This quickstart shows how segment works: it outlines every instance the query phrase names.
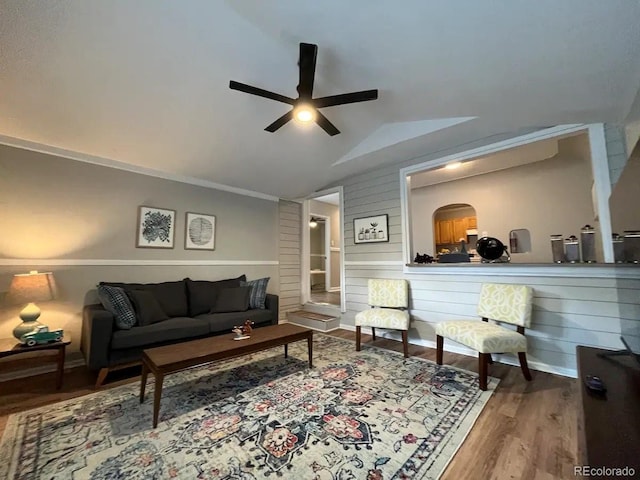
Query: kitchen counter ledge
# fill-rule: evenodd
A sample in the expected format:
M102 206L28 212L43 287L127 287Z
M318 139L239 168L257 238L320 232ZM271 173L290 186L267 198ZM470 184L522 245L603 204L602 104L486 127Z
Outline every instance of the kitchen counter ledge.
M504 263L477 263L473 263L421 264L412 263L404 265L403 271L408 274L451 275L484 275L525 276L572 277L611 278L621 278L640 279L640 264L633 264L629 263L621 264L606 263L576 264L565 263L559 264L554 263L544 264Z

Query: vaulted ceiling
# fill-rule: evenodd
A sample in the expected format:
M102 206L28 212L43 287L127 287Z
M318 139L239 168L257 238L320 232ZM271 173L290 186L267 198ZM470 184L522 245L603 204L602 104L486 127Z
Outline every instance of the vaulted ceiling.
M557 124L603 122L624 123L640 119L640 2L628 0L515 0L504 2L406 0L402 1L212 0L0 0L0 141L20 140L287 198L302 196L347 176L388 163L399 163L497 134ZM327 108L322 111L343 133L332 138L317 126L306 128L291 122L273 134L262 129L288 110L286 105L228 89L232 79L296 98L300 41L319 45L314 97L378 88L379 100Z

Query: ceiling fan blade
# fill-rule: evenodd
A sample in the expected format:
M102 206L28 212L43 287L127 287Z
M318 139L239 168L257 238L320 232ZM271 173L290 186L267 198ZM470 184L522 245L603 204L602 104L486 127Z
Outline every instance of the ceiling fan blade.
M290 111L286 113L271 124L265 128L265 130L272 133L279 129L293 118L293 110L290 110Z
M332 136L339 134L340 132L320 111L316 111L316 123L327 133Z
M345 104L376 100L378 97L378 89L374 90L369 90L336 95L318 98L312 101L313 105L317 108L327 107Z
M252 86L241 83L231 80L229 86L231 89L258 96L288 104L293 105L295 102L295 100L291 98L272 92Z
M314 44L300 43L299 72L299 84L297 88L300 99L306 99L310 100L312 98L318 46Z

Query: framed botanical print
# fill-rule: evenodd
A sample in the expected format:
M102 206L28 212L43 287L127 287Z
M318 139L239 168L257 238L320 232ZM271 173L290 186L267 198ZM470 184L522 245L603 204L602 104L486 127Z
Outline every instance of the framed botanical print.
M174 248L175 226L175 221L176 211L147 206L140 206L138 210L137 237L136 246L140 248Z
M387 214L354 219L354 243L358 244L363 243L370 243L387 242L389 241L388 218Z
M215 250L215 216L191 212L187 212L185 226L185 249L206 250Z

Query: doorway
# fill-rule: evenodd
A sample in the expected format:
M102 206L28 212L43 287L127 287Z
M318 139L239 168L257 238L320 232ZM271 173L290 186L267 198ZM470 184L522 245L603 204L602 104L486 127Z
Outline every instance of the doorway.
M303 239L302 286L303 303L338 308L344 312L344 299L342 293L342 287L344 275L343 268L343 248L341 189L335 189L331 191L321 192L305 201L303 230L306 234Z

